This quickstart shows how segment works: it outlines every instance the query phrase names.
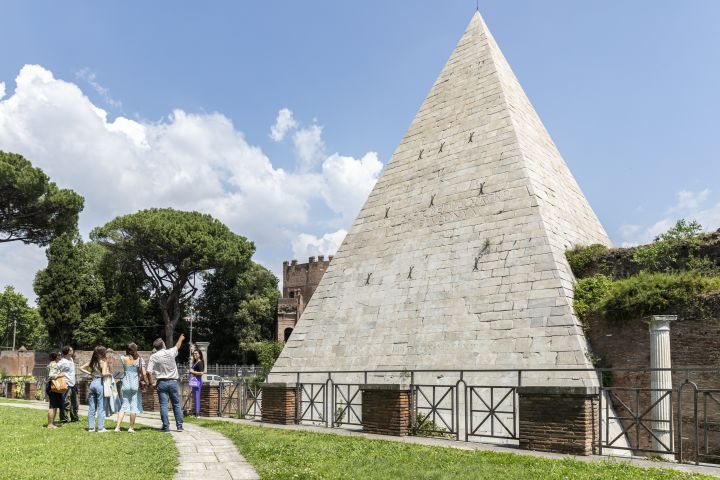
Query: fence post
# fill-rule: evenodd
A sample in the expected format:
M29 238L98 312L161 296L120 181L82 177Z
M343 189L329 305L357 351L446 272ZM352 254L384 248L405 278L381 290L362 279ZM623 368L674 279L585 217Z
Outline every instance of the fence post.
M224 382L221 381L219 385L218 394L218 416L221 417L223 413L223 406L224 386Z
M245 417L246 409L246 393L247 385L244 378L242 378L241 381L242 390L241 393L241 413L240 417L243 418Z

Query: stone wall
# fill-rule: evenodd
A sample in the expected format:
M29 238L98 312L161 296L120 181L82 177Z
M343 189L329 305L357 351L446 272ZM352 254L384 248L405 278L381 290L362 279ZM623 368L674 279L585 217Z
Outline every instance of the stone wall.
M45 368L49 360L48 354L44 352L39 352L23 350L15 351L0 351L0 373L9 376L23 376L30 375L41 376L46 373Z
M615 279L627 278L640 272L640 266L635 263L632 258L638 247L632 247L628 248L620 248L610 249L595 262L582 272L582 277L588 277L598 273L602 273ZM699 243L697 249L694 253L695 258L706 258L712 261L717 265L720 265L720 230L718 231L702 235L699 239ZM679 264L685 264L689 257L689 250L687 244L680 242L676 248L675 253Z

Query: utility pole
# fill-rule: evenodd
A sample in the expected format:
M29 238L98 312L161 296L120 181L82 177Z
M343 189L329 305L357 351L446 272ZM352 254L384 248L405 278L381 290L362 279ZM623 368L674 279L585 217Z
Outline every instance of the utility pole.
M14 321L13 338L13 343L12 350L15 351L16 344L16 340L17 320L17 312L14 317ZM8 311L9 313L9 309L8 307Z
M16 343L17 320L17 312L15 312L13 324L13 334L12 351L15 351ZM9 325L10 321L11 309L11 307L9 300L6 306L6 312L7 324Z
M193 342L192 338L193 328L193 322L196 315L196 311L194 307L193 307L190 314L189 319L190 323L189 336L189 345L190 349L189 364L189 369L192 369L193 359Z

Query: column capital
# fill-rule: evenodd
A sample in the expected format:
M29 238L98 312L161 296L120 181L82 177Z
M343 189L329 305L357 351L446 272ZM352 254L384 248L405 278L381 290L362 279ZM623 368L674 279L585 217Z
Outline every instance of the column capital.
M651 331L665 330L669 330L670 326L670 322L676 321L678 319L678 315L653 315L646 317L642 320L648 324Z

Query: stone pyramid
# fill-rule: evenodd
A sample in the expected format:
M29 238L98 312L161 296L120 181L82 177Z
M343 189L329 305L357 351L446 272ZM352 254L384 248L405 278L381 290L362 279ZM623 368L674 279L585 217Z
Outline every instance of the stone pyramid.
M564 252L573 245L598 243L610 245L610 241L478 12L473 18L340 247L272 371L275 379L281 372L329 370L540 368L556 369L592 366L586 357L587 343L572 308L573 277ZM569 373L535 379L540 383L581 379L581 375Z

